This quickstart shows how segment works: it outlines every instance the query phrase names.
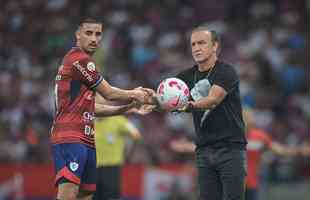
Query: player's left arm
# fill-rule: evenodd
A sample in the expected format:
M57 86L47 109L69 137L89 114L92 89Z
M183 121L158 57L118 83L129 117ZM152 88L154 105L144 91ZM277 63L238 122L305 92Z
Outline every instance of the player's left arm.
M277 142L272 142L270 148L272 152L278 155L285 156L295 156L299 154L300 152L300 150L298 148L290 147L287 146Z
M265 144L266 149L270 149L274 154L282 156L295 156L299 154L300 152L301 151L297 148L288 146L275 141L272 138L269 134L264 131L260 131L258 137L259 135L259 139Z
M304 142L306 143L302 144L301 148L300 146L300 151L303 156L310 156L310 143L308 142Z
M127 112L135 106L136 106L137 103L136 102L132 102L128 104L122 105L111 105L109 101L108 101L104 98L98 94L96 94L95 99L95 113L96 117L103 117L119 115L123 114Z
M131 102L133 103L122 105L111 105L105 104L95 103L95 116L97 117L101 117L112 116L124 114L126 113L136 106L137 103L135 102Z
M123 105L110 105L108 101L101 96L97 94L96 93L95 102L95 113L97 117L102 117L118 115L123 114L135 114L144 115L148 114L153 111L155 107L154 105L142 104L142 105L136 101L132 101L131 103Z
M156 106L157 105L142 104L143 105L137 104L137 106L133 107L127 111L126 110L126 114L133 114L146 115L150 113L155 110Z

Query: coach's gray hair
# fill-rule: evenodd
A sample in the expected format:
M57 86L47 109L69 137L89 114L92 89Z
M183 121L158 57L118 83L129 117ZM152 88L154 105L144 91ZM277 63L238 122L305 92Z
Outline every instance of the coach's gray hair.
M194 32L203 31L207 31L211 33L211 40L214 44L216 41L219 45L220 41L220 37L218 33L214 30L210 30L207 26L203 25L201 26L199 26L193 29L191 33L192 35Z
M218 56L221 50L221 43L219 34L214 30L210 30L206 25L202 25L200 26L199 26L195 28L191 31L191 35L196 32L203 31L205 31L210 32L211 36L211 40L214 46L214 43L217 43L218 45L217 51L216 53Z

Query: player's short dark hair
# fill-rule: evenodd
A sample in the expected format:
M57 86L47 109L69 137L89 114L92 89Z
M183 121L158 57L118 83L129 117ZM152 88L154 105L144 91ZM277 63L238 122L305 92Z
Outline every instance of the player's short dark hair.
M84 24L88 23L89 24L102 24L102 22L97 19L90 17L85 17L87 18L82 18L79 22L78 26L79 28Z
M213 44L216 42L219 44L220 42L220 37L218 33L214 30L210 30L207 26L199 26L195 28L194 28L191 33L193 34L195 32L202 31L206 31L210 32L211 36L211 40Z

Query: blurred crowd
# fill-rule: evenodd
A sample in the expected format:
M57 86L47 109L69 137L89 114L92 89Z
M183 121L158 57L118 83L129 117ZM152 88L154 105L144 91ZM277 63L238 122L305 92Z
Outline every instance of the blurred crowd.
M221 49L220 58L235 65L241 80L240 87L244 106L254 108L257 125L267 131L276 140L291 146L297 146L310 140L310 61L308 53L310 52L309 22L310 18L310 0L293 1L285 0L212 0L205 1L191 0L148 1L144 0L109 0L105 1L67 0L2 0L0 11L0 162L49 162L49 133L54 113L53 90L53 81L58 67L64 54L74 45L74 32L81 17L86 16L94 16L104 22L104 36L101 47L95 55L97 66L101 66L102 74L113 85L123 88L133 88L141 85L155 89L162 78L174 76L177 72L193 65L189 43L189 33L193 27L204 24L219 32L221 36ZM143 133L144 142L134 146L129 153L127 162L134 163L157 164L171 162L187 162L188 157L178 155L169 149L169 141L179 137L193 137L193 126L190 116L158 113L153 113L146 116L130 116ZM309 159L299 158L268 158L273 168L281 177L306 175L310 165Z

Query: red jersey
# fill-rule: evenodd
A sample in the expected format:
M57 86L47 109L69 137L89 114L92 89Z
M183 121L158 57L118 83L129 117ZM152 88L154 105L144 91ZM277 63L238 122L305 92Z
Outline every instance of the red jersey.
M248 141L247 148L248 170L248 174L246 178L246 183L248 188L255 188L258 186L259 178L259 168L261 164L261 160L263 152L266 147L269 148L271 147L272 141L271 137L267 133L262 130L258 129L251 129L246 135Z
M97 70L89 55L82 51L80 48L74 47L67 53L63 59L62 64L59 68L55 81L55 107L56 111L53 126L51 132L51 144L66 143L82 143L94 147L94 125L95 93L94 88L104 79Z

